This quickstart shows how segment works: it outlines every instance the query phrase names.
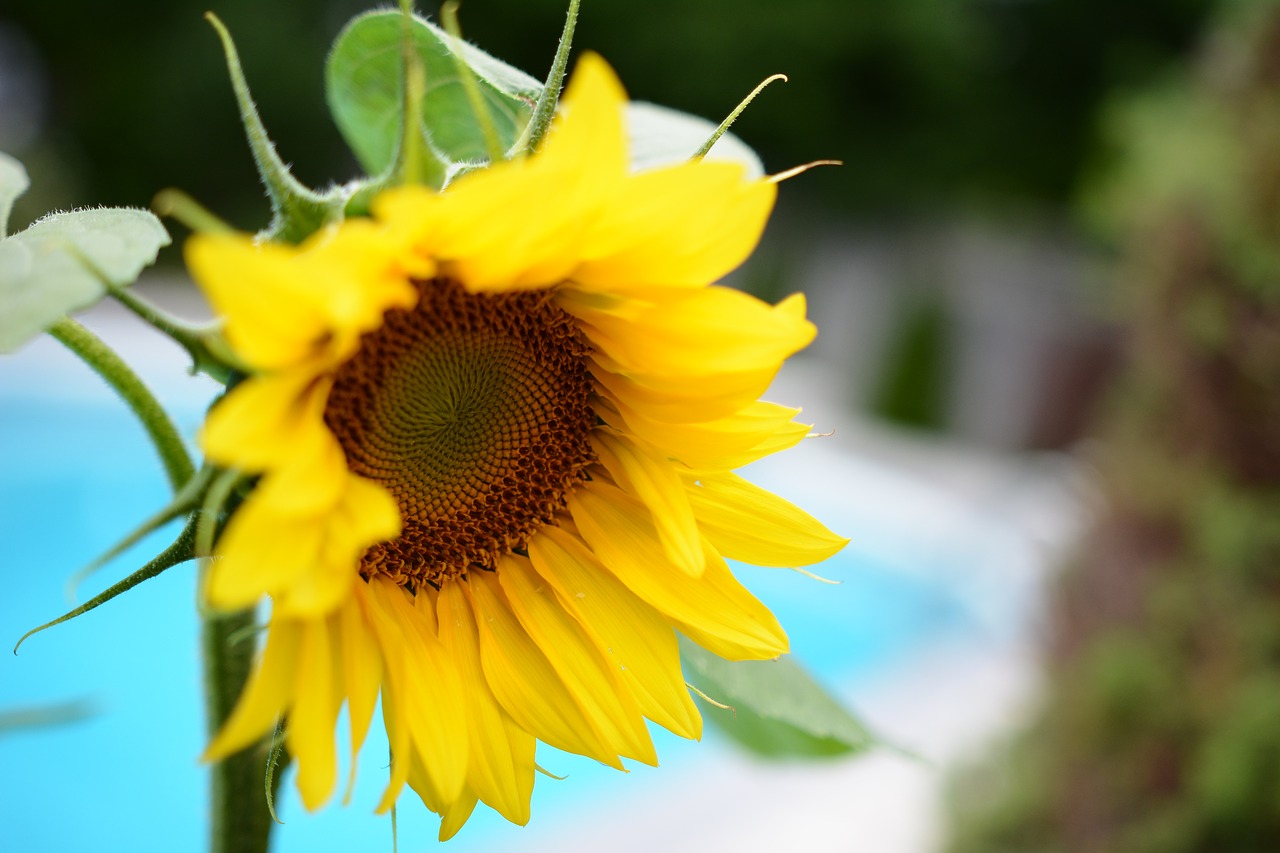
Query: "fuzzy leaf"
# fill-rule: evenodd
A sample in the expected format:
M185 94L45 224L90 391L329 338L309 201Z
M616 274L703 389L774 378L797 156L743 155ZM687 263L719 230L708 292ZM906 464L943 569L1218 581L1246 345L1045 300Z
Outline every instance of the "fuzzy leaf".
M155 216L143 210L112 208L52 214L0 242L0 353L13 351L65 315L91 306L106 294L108 285L123 286L133 283L142 269L154 262L160 248L171 243L168 234Z
M403 92L401 49L403 18L398 11L369 12L354 19L338 37L329 56L326 69L327 100L338 127L364 169L371 175L380 174L392 163L399 143ZM425 70L425 91L422 108L424 135L433 149L453 163L487 159L484 135L475 120L452 56L452 40L443 30L415 16L411 32ZM528 120L542 85L537 80L467 44L461 55L475 73L503 148L510 148ZM423 170L428 175L438 170L438 163Z
M0 240L6 236L8 220L14 201L24 193L29 187L29 180L26 170L19 161L0 151Z
M686 675L693 685L716 701L731 707L731 711L700 702L705 717L751 751L770 758L803 758L845 755L863 751L877 742L863 725L789 656L773 661L726 661L681 636L680 647Z
M688 162L718 128L717 124L695 116L662 106L643 102L630 102L626 111L632 170L637 171ZM749 177L756 178L764 174L763 165L754 151L737 137L727 133L719 139L706 156L707 160L724 160L741 163L745 166Z

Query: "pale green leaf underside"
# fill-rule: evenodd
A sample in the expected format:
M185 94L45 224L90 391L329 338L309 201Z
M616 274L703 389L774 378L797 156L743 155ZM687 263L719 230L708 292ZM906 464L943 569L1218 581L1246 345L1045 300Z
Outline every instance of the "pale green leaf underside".
M24 193L29 187L29 180L26 170L20 162L4 152L0 152L0 239L7 234L8 221L14 201Z
M392 163L399 145L403 91L403 77L401 57L402 18L399 12L371 12L354 19L336 40L326 65L326 88L329 105L341 133L369 175L381 174ZM442 30L416 17L411 32L425 70L425 90L422 108L425 135L434 149L455 163L487 159L484 135L472 112L451 51L452 40ZM502 146L510 149L528 120L541 87L540 82L467 44L461 53L475 74Z
M865 750L876 742L863 725L789 656L773 661L726 661L681 636L680 646L687 680L712 699L732 708L726 710L703 704L704 716L752 751L768 757L809 757L842 755Z
M170 243L169 235L153 214L140 210L114 208L57 213L44 217L25 230L0 241L0 352L11 352L67 314L87 308L105 296L108 286L125 286L134 282L142 269L154 262L160 248Z

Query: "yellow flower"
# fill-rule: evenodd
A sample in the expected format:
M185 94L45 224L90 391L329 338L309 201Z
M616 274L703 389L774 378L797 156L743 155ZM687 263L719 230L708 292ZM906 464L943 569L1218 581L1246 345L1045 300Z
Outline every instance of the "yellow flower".
M296 247L254 244L244 236L197 236L188 243L188 266L225 322L225 337L253 372L210 412L201 440L210 461L261 477L221 534L204 592L212 606L238 609L270 596L273 612L262 658L234 713L207 751L216 760L259 740L283 714L305 806L316 809L331 796L337 781L335 718L346 701L352 728L352 771L379 695L394 759L380 809L390 808L407 782L442 819L441 838L456 833L480 799L517 824L528 822L536 740L622 769L622 758L657 763L645 718L686 738L699 738L702 723L680 673L676 630L727 659L765 659L788 651L787 637L771 613L735 580L724 559L794 567L825 559L846 543L801 510L731 473L732 469L799 442L809 428L792 420L798 411L758 400L784 360L814 338L800 296L773 306L711 283L744 261L757 242L775 198L774 182L748 178L740 165L702 161L635 174L628 172L623 120L624 93L602 59L582 59L541 152L467 175L440 193L409 186L379 196L371 220L350 220Z

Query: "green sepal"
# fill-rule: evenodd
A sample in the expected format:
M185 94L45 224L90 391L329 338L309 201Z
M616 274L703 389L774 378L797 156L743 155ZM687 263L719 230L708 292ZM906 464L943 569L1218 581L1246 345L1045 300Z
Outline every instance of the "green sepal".
M15 655L23 642L34 634L89 612L143 582L159 575L170 568L192 559L196 556L194 549L198 515L193 513L175 541L167 548L141 568L88 601L57 618L28 631L16 643L13 651Z
M373 199L382 191L394 185L389 175L375 178L359 179L348 184L349 193L344 211L345 217L368 216Z
M159 249L172 241L158 219L148 211L124 208L101 208L49 214L22 231L0 240L0 353L11 353L70 313L87 309L106 296L110 288L123 288L133 283L144 268L154 263ZM7 220L7 210L23 185L14 181L15 173L10 169L7 179L0 173L0 205Z
M569 777L567 775L557 775L551 772L539 764L535 763L535 770L539 773L547 777L557 781L563 781Z
M284 822L278 816L275 809L275 798L283 771L291 761L291 756L286 747L286 722L283 717L277 719L265 767L264 778L264 792L265 802L272 821L283 826Z
M727 661L680 636L680 648L686 676L692 685L727 709L699 700L705 718L753 753L770 758L814 758L846 755L862 752L878 743L874 735L789 656L767 661Z
M724 136L742 113L761 92L773 82L777 80L787 81L786 75L775 74L758 84L730 113L715 129L698 149L693 159L700 160L707 156L712 149Z
M81 583L99 569L111 562L148 535L174 520L193 511L199 507L217 469L206 466L184 483L171 503L147 519L105 552L74 574L67 584L68 593L74 602L75 591Z
M326 92L329 106L340 131L368 175L384 175L392 166L399 150L403 110L404 77L401 54L403 18L399 11L374 11L355 17L337 37L326 64ZM414 16L410 33L425 72L425 89L422 104L422 162L416 164L423 181L439 189L457 163L487 160L485 136L475 117L455 63L452 38L439 27ZM543 86L535 79L464 42L460 55L475 77L503 148L510 149L526 126Z
M722 130L712 121L666 107L644 102L631 102L627 105L626 118L629 138L630 164L633 172L678 165L700 156L699 152L707 146L706 159L736 162L744 166L749 177L755 178L764 175L764 168L757 154L737 136ZM714 142L708 145L713 136Z
M274 218L260 236L267 240L298 243L327 224L341 219L346 200L345 188L335 187L322 194L310 189L297 180L277 152L267 133L249 90L234 43L227 29L213 13L209 12L204 16L214 28L221 42L242 122L254 161L269 198Z

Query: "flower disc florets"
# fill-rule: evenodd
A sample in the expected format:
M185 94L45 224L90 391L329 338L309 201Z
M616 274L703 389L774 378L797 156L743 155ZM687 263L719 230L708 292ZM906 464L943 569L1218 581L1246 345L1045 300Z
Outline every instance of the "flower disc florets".
M447 278L415 282L420 297L414 308L389 311L381 328L364 336L357 354L338 370L323 417L342 446L351 471L388 488L400 508L404 528L399 538L372 546L360 562L362 575L381 574L412 588L457 577L473 566L492 569L501 554L523 547L530 535L566 506L564 497L594 459L588 435L597 420L589 404L591 386L585 359L591 349L570 317L538 292L471 294Z

